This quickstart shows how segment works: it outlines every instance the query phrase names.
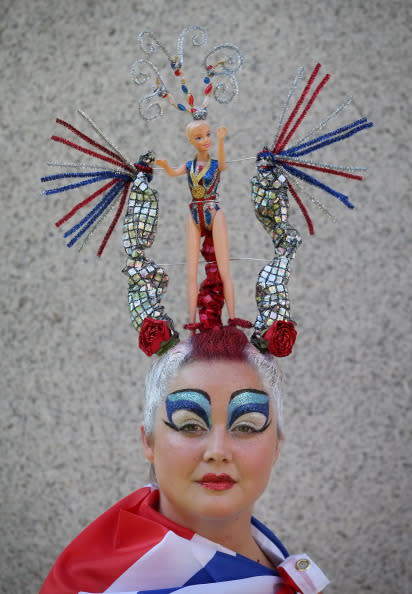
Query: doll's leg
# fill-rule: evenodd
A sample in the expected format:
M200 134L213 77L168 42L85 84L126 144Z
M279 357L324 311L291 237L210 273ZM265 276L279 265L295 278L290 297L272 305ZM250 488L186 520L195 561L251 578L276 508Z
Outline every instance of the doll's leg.
M187 272L187 280L188 282L187 289L189 316L189 323L195 323L196 321L197 302L198 290L198 263L200 248L200 231L194 222L192 216L189 214L186 225L186 250Z
M229 261L228 233L226 219L222 210L218 210L214 216L212 231L217 263L219 271L223 284L225 300L229 319L235 319L235 303L233 283L230 272Z

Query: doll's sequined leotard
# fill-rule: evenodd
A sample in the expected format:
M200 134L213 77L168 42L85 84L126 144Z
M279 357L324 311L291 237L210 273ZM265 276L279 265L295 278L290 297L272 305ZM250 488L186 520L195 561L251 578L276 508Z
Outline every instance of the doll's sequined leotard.
M217 202L217 190L220 179L220 173L218 167L218 161L212 158L204 169L197 168L196 160L186 162L187 177L189 186L192 196L192 201L189 206L193 220L196 225L200 230L201 236L209 235L212 231L213 213L221 208Z

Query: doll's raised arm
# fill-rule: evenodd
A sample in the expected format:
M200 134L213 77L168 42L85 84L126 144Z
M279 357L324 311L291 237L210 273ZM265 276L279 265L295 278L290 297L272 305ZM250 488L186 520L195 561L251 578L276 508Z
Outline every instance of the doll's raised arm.
M174 177L182 175L186 173L186 164L183 164L177 168L172 168L169 164L167 160L159 159L155 160L156 165L157 165L164 169L168 175Z
M216 130L217 138L217 151L218 165L219 171L224 171L227 167L225 160L225 153L224 140L228 132L227 127L221 126Z

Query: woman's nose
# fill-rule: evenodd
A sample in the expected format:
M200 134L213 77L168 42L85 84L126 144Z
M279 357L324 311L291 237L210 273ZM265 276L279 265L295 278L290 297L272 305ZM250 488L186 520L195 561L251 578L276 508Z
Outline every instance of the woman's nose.
M210 431L206 441L203 456L204 461L209 462L231 462L233 455L229 436L226 428L215 427Z

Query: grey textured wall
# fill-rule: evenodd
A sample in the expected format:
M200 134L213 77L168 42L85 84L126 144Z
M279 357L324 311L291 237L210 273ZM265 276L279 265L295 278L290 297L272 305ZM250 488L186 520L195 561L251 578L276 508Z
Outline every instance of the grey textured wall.
M75 203L76 197L41 197L39 178L48 173L47 160L72 161L70 151L47 140L56 131L55 116L81 124L76 108L84 108L125 152L134 157L150 148L176 165L189 155L183 133L183 117L170 109L166 120L149 124L140 120L136 104L137 90L127 72L139 55L135 36L143 29L153 29L170 48L184 25L197 24L207 27L212 45L226 40L238 45L247 59L239 78L241 93L232 105L211 110L211 123L228 125L227 159L253 156L274 133L275 116L298 66L320 63L334 76L319 100L311 124L332 111L349 93L355 102L339 123L367 115L377 126L331 151L330 161L365 164L369 167L364 183L338 180L335 185L348 191L357 209L351 212L332 197L318 195L338 219L336 225L315 208L311 209L318 235L310 239L299 212L292 218L306 240L295 261L290 290L300 336L293 355L285 362L287 439L269 489L256 511L295 551L307 550L334 581L328 592L408 593L408 522L411 518L407 490L408 439L410 435L410 196L407 192L410 148L406 132L411 86L407 75L410 13L407 1L314 0L310 2L223 0L202 3L191 0L114 1L106 0L1 0L1 103L2 207L1 308L2 312L1 431L2 454L1 591L36 592L59 551L91 520L114 501L146 482L147 470L136 436L141 413L142 380L150 362L136 349L136 334L129 324L120 232L114 235L102 260L96 260L97 236L83 252L68 250L53 223ZM248 179L253 175L253 160L232 164L224 176L221 192L230 221L232 255L270 258L271 242L251 216ZM161 224L153 256L158 263L182 260L182 220L189 200L184 180L169 180L160 172L152 183L161 193ZM259 264L236 262L234 268L239 316L254 316L253 284ZM179 327L186 321L182 301L184 278L183 267L170 267L171 282L165 305Z

